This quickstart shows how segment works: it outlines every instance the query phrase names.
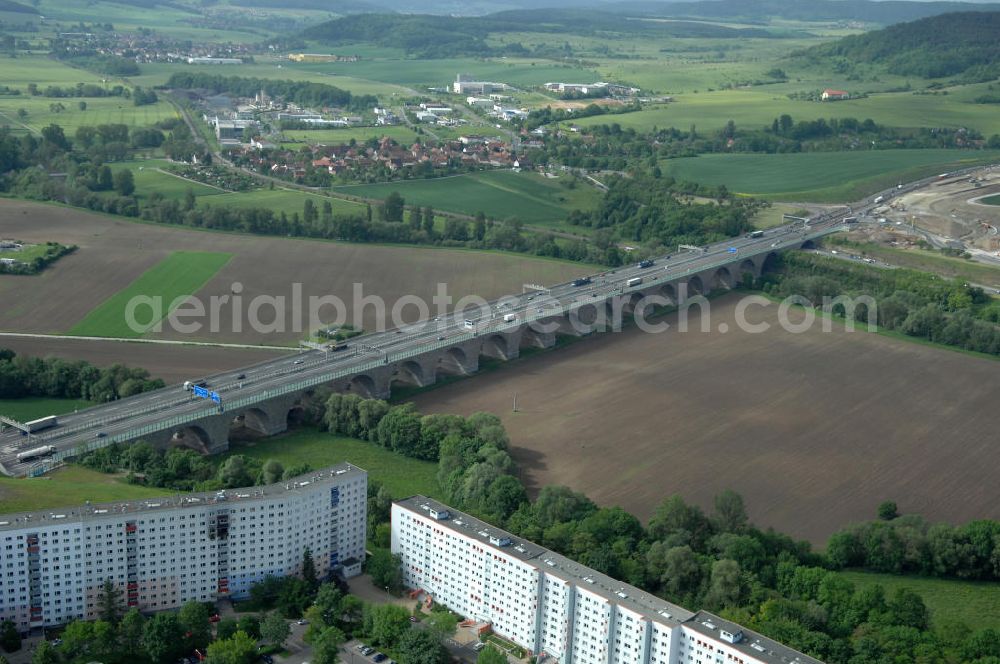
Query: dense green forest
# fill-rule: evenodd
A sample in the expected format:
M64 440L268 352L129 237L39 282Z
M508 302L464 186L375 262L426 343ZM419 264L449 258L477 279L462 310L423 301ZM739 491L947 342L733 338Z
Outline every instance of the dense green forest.
M944 14L907 23L894 25L879 31L845 37L837 41L816 46L799 53L799 56L818 65L846 69L858 64L882 65L893 74L929 78L958 77L966 81L990 80L1000 75L1000 42L995 38L1000 32L1000 11L971 11Z

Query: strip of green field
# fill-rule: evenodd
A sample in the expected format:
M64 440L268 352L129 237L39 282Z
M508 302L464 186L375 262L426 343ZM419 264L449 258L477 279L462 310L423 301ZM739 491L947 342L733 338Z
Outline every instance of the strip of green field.
M334 214L360 214L365 212L364 204L302 191L278 187L274 189L258 189L245 192L223 193L198 199L199 205L230 208L260 208L269 209L277 213L284 212L290 215L296 212L302 214L305 201L309 198L317 209L321 209L325 201L331 203Z
M847 202L859 199L870 193L914 178L972 165L1000 160L1000 151L982 151L915 149L911 150L872 150L857 152L821 152L781 154L713 154L690 158L675 159L664 161L664 170L676 179L711 185L724 185L731 191L779 200L806 200L818 202Z
M431 206L435 209L462 214L473 215L482 212L491 218L502 219L513 216L532 224L556 224L564 220L572 209L589 209L596 205L601 195L589 185L579 184L571 189L561 184L568 176L548 180L537 173L518 173L511 171L489 171L480 173L426 180L414 180L368 185L334 187L335 191L370 198L383 199L393 192L398 192L409 205Z
M15 399L0 399L0 414L10 417L21 422L25 422L55 414L63 414L90 407L92 403L86 400L78 399L39 397L24 397Z
M367 471L371 479L381 482L396 498L419 494L434 496L439 494L436 478L437 466L431 462L417 460L396 454L376 444L355 439L336 436L310 429L306 429L256 442L234 445L227 455L238 454L262 460L275 459L282 463L286 468L308 462L314 469L345 462L349 462Z
M941 621L963 623L978 628L1000 629L1000 584L994 583L965 581L861 572L840 572L841 576L847 579L860 588L878 584L883 586L889 596L897 588L906 587L921 595L931 612L932 622L940 628Z
M87 501L98 503L133 500L165 495L169 492L161 488L150 488L127 484L117 477L78 466L69 466L39 478L19 479L0 477L0 503L3 507L3 512L8 513L65 507L79 506Z
M1000 206L1000 195L995 195L986 198L980 199L979 202L987 205L991 205Z
M974 128L986 136L1000 132L1000 115L987 104L963 103L962 98L971 91L961 90L962 94L948 95L915 95L911 93L890 93L873 95L867 98L825 103L791 99L769 88L761 88L704 92L679 96L670 104L653 106L642 111L612 116L597 116L579 119L576 124L587 126L616 123L623 127L642 131L670 127L686 130L693 125L704 134L722 129L730 119L737 127L764 128L782 114L789 114L797 121L824 118L870 118L880 125L900 127L921 127Z
M233 255L226 253L196 252L175 252L142 274L130 284L94 309L82 320L71 328L70 334L85 336L99 336L129 338L139 338L172 311L172 304L178 299L194 294L230 260ZM129 302L136 297L148 297L160 302L160 315L151 314L149 306L138 307L135 311L136 322L141 324L134 327L128 323L126 313Z

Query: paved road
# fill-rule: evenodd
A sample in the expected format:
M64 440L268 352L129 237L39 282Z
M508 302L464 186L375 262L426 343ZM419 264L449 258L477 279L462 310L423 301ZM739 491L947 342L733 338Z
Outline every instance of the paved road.
M11 428L0 435L0 470L9 475L29 475L39 460L18 460L18 452L51 445L55 461L73 454L82 445L103 445L117 439L131 440L158 430L183 427L183 423L222 411L227 404L234 409L346 375L359 373L438 348L447 348L481 335L515 328L529 321L549 320L585 303L599 303L613 295L622 295L719 266L740 262L751 256L800 245L806 238L823 236L842 227L843 217L864 214L875 208L872 197L855 206L827 212L804 225L799 222L767 230L759 237L740 237L705 247L700 251L687 251L657 258L649 268L634 265L594 275L590 283L578 287L569 282L551 287L546 294L528 293L503 298L488 311L478 310L473 314L459 312L403 328L375 332L351 339L348 349L338 352L311 350L271 360L243 369L205 377L209 388L221 396L222 406L194 397L179 384L60 417L59 426L28 436ZM882 193L882 197L905 192L934 181L930 178ZM641 277L643 283L628 285L630 281Z

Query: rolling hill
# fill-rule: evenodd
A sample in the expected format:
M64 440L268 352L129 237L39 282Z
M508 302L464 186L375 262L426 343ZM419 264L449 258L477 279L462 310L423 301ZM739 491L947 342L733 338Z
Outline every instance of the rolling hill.
M334 45L365 42L390 47L401 47L409 53L423 57L444 57L460 54L483 56L502 54L485 43L489 34L524 31L528 25L533 32L580 35L617 33L633 35L639 33L668 37L720 38L774 37L770 31L760 28L737 28L687 21L661 23L636 21L625 15L587 9L550 9L505 10L480 17L421 14L360 14L341 17L312 27L303 33L304 38Z
M613 5L615 10L648 16L667 17L691 17L745 21L752 23L761 22L773 18L803 21L857 21L887 25L953 12L987 10L1000 10L1000 3L987 4L967 2L930 1L818 0L715 0L667 2L651 0L628 0Z
M820 66L836 66L842 70L853 65L879 65L894 74L927 78L958 77L966 81L981 81L990 80L1000 75L1000 11L972 11L943 14L907 23L896 24L881 30L850 36L806 50L797 55Z

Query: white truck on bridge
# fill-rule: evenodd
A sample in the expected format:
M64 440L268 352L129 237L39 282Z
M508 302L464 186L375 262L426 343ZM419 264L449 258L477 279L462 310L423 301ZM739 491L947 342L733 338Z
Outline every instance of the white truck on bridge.
M53 445L46 445L21 452L16 455L17 460L20 462L26 461L37 458L48 456L52 454L57 450Z
M25 423L25 429L27 433L34 433L46 429L57 426L58 422L58 418L54 415L49 416L30 421Z

